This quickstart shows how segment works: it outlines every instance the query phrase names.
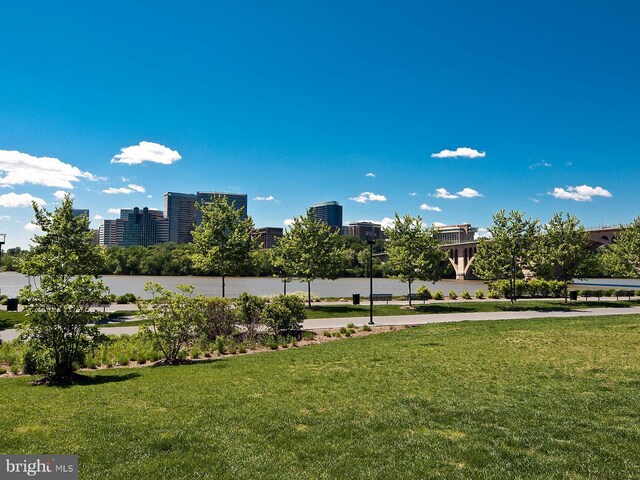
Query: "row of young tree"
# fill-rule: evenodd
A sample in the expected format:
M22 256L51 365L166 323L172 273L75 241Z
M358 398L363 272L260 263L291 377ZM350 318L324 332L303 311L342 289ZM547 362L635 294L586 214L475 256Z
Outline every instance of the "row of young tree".
M591 252L589 234L576 216L568 214L555 213L547 224L541 224L538 219L527 218L524 213L517 211L506 212L502 210L494 215L492 224L488 231L492 237L480 239L473 265L475 275L485 280L507 279L509 283L509 297L513 302L517 297L516 281L526 274L548 280L557 280L563 282L565 302L567 300L568 284L575 278L591 276L596 264L611 275L626 277L636 277L640 275L640 217L636 218L629 226L622 228L610 245L601 247L595 252Z

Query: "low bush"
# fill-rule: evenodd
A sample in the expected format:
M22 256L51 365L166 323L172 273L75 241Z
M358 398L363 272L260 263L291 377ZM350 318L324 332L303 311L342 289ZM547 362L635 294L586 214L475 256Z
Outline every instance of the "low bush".
M465 290L461 293L461 297L466 300L471 300L472 298L469 292Z
M351 322L347 324L347 328L353 329L354 327L355 329L355 324L352 322Z
M305 340L313 340L315 337L315 333L312 331L304 331L302 335L302 339Z
M416 292L420 297L421 298L427 300L431 299L432 297L431 293L427 287L423 285L422 285L420 286L419 286Z
M476 298L479 299L483 299L485 295L484 291L482 290L476 290L475 295Z
M372 330L370 326L366 324L361 327L362 331L370 331Z
M303 300L296 296L290 295L280 295L275 298L266 307L264 311L267 326L271 329L274 334L286 333L298 330L302 327L302 322L306 317L306 311Z
M326 330L324 331L323 332L323 336L327 337L331 337L331 335L332 335L330 331Z
M454 300L455 300L459 297L458 296L456 292L452 290L453 291L450 291L448 295L449 299Z
M219 355L224 355L225 351L225 338L222 336L218 336L215 340L215 348L217 351Z
M442 291L438 290L434 292L433 297L434 300L444 300L444 295Z

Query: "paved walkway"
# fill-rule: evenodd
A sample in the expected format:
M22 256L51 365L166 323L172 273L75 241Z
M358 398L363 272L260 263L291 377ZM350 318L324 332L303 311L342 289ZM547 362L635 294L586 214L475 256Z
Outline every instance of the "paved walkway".
M487 321L544 318L568 318L590 316L640 314L640 307L631 307L629 308L589 308L574 310L567 312L512 311L497 312L456 313L383 316L374 317L374 323L379 326L400 325L422 325L426 324L469 321ZM353 322L357 327L369 322L369 317L345 317L341 318L310 319L304 322L303 329L318 329L339 328ZM131 335L137 333L138 326L122 326L120 327L109 327L100 329L104 334L115 335L126 334ZM0 331L0 340L9 341L17 337L17 331L13 329Z

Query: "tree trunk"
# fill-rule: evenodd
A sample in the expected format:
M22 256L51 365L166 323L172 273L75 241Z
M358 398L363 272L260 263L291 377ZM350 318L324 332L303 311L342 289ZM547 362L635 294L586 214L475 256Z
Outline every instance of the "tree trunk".
M564 296L565 304L569 303L568 302L568 281L565 280L564 285Z
M221 278L222 280L222 297L225 298L225 277L223 274Z
M412 306L411 293L412 293L411 288L412 283L410 279L408 282L409 294L408 296L409 300L409 304L410 308Z
M312 282L308 281L308 305L310 309L311 307L311 283Z
M286 297L287 291L287 281L285 280L283 280L283 293Z

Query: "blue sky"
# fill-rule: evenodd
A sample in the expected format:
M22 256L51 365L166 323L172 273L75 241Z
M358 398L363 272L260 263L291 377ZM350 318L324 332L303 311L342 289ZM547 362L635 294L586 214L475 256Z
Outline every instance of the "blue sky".
M32 196L54 209L57 192L73 192L77 208L89 208L92 217L115 218L109 209L142 206L161 209L164 191L212 190L248 193L249 211L257 226L280 226L318 201L338 200L344 207L344 221L390 219L394 212L422 215L426 222L490 224L492 214L501 208L522 210L545 221L557 210L577 214L586 226L627 223L638 214L638 176L640 9L637 2L547 1L531 2L160 2L23 2L3 2L0 12L0 229L7 236L7 247L28 245L32 209L23 207Z

